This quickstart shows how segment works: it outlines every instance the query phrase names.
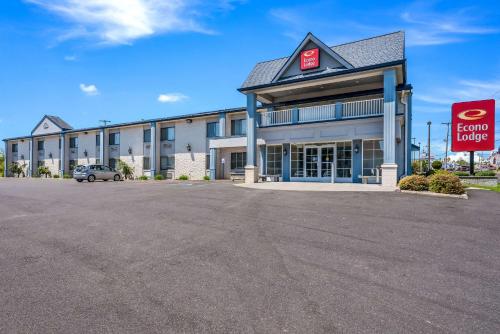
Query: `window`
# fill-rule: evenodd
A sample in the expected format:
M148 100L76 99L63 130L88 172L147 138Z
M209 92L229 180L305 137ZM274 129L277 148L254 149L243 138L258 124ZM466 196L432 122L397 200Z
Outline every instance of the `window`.
M210 154L207 154L206 157L206 170L209 170L210 168Z
M59 138L58 143L58 148L61 149L61 138Z
M100 146L100 134L97 134L96 137L96 146Z
M291 177L303 177L304 175L304 154L303 145L291 145Z
M144 156L143 159L143 169L146 170L150 170L151 168L150 161L150 157Z
M77 165L77 161L75 160L69 160L69 169L70 171L74 170Z
M120 133L118 132L114 133L110 133L109 136L109 145L119 145L120 143Z
M244 167L246 164L246 152L232 152L231 155L231 170L239 170L244 169Z
M101 164L101 162L100 158L96 158L96 164Z
M117 163L118 159L110 158L109 161L109 167L112 169L116 169L117 167Z
M37 147L38 151L43 151L44 149L44 142L45 141L41 140L37 142Z
M214 137L218 137L219 133L219 123L217 122L210 122L208 123L207 124L207 137L210 138Z
M376 176L376 169L381 167L383 160L383 140L367 140L363 142L363 176Z
M269 175L281 175L282 167L282 146L280 145L274 145L272 146L267 146L267 172L265 172Z
M231 120L231 135L234 136L242 135L246 135L247 125L247 120L245 119L238 119L236 120Z
M174 155L171 155L167 156L161 156L160 159L160 169L163 170L175 169L175 157Z
M337 167L336 176L340 178L351 178L352 154L352 142L337 142Z
M144 129L143 134L143 142L146 143L150 143L151 141L151 129Z
M160 132L161 141L174 141L175 139L175 127L168 127L164 128L161 128L161 134Z
M70 148L78 148L78 137L71 137L70 140Z
M44 165L44 161L43 160L39 160L38 162L37 160L37 167L45 166Z
M18 145L17 143L13 143L12 146L12 153L17 153L18 151Z

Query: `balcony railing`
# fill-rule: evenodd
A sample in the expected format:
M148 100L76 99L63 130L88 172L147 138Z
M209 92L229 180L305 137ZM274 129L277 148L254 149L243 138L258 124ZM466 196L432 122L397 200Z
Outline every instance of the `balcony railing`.
M377 99L373 99L358 101L346 102L334 104L321 105L299 108L272 111L262 112L260 115L260 126L263 127L277 125L283 125L332 120L357 118L383 115L383 97Z
M384 110L383 101L383 97L378 99L373 99L360 101L346 102L342 104L342 118L353 118L371 116L382 115Z

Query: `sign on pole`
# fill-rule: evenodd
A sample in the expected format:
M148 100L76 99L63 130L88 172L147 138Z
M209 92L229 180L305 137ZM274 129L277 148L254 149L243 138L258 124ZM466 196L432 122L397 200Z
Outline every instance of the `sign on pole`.
M452 106L452 142L451 151L456 152L488 151L494 149L495 139L495 99L455 103Z

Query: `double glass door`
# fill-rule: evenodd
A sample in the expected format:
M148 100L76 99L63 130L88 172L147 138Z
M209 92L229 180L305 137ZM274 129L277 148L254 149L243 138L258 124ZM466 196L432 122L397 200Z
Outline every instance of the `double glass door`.
M305 146L305 157L304 161L305 165L305 178L311 181L334 181L332 178L332 171L335 170L335 145L330 145L328 146Z

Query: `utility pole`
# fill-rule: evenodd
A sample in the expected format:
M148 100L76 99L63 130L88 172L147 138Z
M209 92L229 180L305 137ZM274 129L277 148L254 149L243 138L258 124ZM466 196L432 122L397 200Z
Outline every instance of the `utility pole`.
M431 124L432 124L431 121L429 121L427 122L428 128L428 161L428 170L430 170L431 166L431 153L430 140Z
M450 126L450 122L444 122L440 123L447 126L446 144L445 155L445 170L447 170L448 164L448 144L449 136Z
M109 123L111 123L111 121L107 120L100 120L98 121L102 123L104 127Z
M421 142L419 142L418 145L419 149L418 158L420 168L420 172L422 172L422 168L421 155Z

